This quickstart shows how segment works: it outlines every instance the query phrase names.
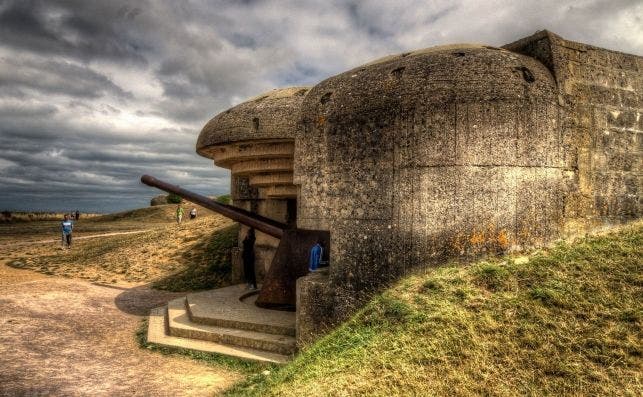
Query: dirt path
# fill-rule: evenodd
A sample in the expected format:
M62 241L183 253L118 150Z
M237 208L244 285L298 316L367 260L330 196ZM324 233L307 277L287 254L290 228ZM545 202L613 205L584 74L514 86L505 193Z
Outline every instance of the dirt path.
M103 237L121 235L143 233L152 229L142 229L140 230L129 231L119 232L114 232L98 234L91 235L85 236L73 237L74 241L77 240L83 240L95 238L99 237ZM0 244L0 249L5 248L12 248L29 245L36 244L53 243L60 242L60 239L49 239L45 240L40 240L34 241L22 242L7 244Z
M95 285L87 282L46 276L26 270L13 269L0 262L0 378L0 396L26 395L31 396L51 395L62 396L90 395L97 396L192 396L211 395L239 379L239 375L228 370L207 366L182 357L168 357L138 348L134 335L144 313L177 295L148 289L143 287L128 289Z

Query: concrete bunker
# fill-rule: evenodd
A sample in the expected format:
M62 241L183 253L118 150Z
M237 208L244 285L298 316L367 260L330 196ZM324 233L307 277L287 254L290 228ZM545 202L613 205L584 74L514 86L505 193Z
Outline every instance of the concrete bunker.
M295 130L299 127L299 109L309 87L293 87L270 91L240 104L217 115L205 125L197 141L197 151L200 155L213 159L216 166L231 169L231 197L234 206L289 226L281 239L258 231L255 245L256 257L256 272L263 285L257 304L265 307L295 309L295 280L306 274L305 246L311 246L317 238L328 241L327 234L310 231L296 230L297 208L297 188L292 181ZM249 226L242 226L239 237L241 242L249 230ZM242 268L239 252L233 262L236 269ZM271 268L273 263L279 263L279 267ZM294 263L304 263L296 267Z
M297 150L295 154L295 183L301 186L298 227L329 230L332 242L330 274L324 282L318 279L314 288L323 290L309 295L316 298L305 305L319 310L306 318L344 318L372 291L418 266L436 264L449 258L499 252L514 248L539 244L556 234L562 215L560 197L565 188L567 175L558 150L558 110L556 84L550 71L535 59L505 50L468 45L431 48L384 58L325 80L310 90L302 107L302 128L297 130Z
M313 275L299 280L297 324L299 341L313 339L324 327L346 318L374 291L419 266L436 265L449 259L524 249L641 217L641 162L643 58L567 41L545 30L502 48L476 45L441 46L385 57L322 81L311 89L302 104L301 127L297 129L293 183L300 185L298 227L329 231L331 239L331 264L328 275Z
M264 274L265 303L278 304L296 301L296 342L313 340L327 327L345 318L376 290L417 267L436 265L448 259L525 249L641 217L643 109L643 58L565 40L545 30L500 48L480 45L441 46L385 57L324 80L311 89L299 87L271 91L218 114L203 128L197 143L197 152L232 171L231 191L234 206L286 226L281 241L267 235L258 240L258 273ZM307 275L307 250L320 235L328 242L331 262L327 271Z
M204 126L197 140L196 151L202 156L213 159L216 166L231 170L231 198L233 206L288 224L294 225L296 221L296 207L297 191L292 182L294 143L294 136L298 123L298 112L308 87L294 87L274 90L251 99L227 110L214 117ZM278 240L263 233L258 233L256 242L257 262L257 273L262 279L268 269L278 245ZM239 239L242 240L249 228L242 226Z

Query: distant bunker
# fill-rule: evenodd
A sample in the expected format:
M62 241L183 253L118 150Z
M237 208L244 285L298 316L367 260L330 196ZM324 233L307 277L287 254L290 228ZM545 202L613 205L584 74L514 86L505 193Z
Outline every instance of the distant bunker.
M297 189L293 182L294 136L299 120L298 115L302 102L310 87L295 87L276 90L256 97L240 104L218 115L209 121L202 130L197 142L197 153L214 160L214 164L231 170L231 197L233 205L287 224L295 225L297 213ZM256 241L257 273L263 276L268 269L279 241L272 237L259 233ZM239 240L244 240L248 227L242 227Z
M299 124L299 113L303 100L310 87L294 87L272 91L249 100L221 113L209 121L201 132L197 142L197 151L200 155L213 159L215 165L231 170L231 199L234 206L296 228L298 188L293 183L293 159L295 146L294 137ZM286 232L288 241L281 244L281 253L279 239L257 230L255 246L255 272L260 280L264 281L262 291L257 301L258 305L275 308L295 308L295 280L307 273L307 259L305 246L312 245L318 239L327 240L328 233ZM241 281L242 267L241 251L237 250L233 258L235 281ZM240 243L246 237L249 227L242 225L239 235ZM276 254L280 265L268 274ZM290 268L287 264L296 260L303 265ZM303 248L293 251L293 244Z
M414 268L442 263L449 259L520 250L641 217L641 159L643 58L568 41L550 32L543 31L500 48L478 45L442 46L386 57L324 80L312 88L298 87L272 91L218 114L203 129L197 143L197 152L232 172L232 204L299 229L328 233L329 270L297 278L297 340L313 339L325 327L348 316L372 292ZM269 236L257 234L257 273L262 277L294 277L270 268L279 241ZM313 240L303 239L294 250L305 254L291 260L304 261ZM239 234L242 240L247 230L244 226Z

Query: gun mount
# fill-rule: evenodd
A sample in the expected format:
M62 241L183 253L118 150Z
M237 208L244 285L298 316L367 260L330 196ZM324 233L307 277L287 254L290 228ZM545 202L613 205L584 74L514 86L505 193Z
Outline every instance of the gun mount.
M261 307L282 310L294 310L296 303L296 279L308 274L308 258L309 250L317 241L321 241L324 246L324 261L328 261L330 235L328 231L298 229L266 217L229 205L218 203L205 196L186 190L148 175L141 176L141 182L145 184L179 196L189 201L202 206L247 226L274 237L280 239L279 245L264 279L262 288L256 301L256 305Z

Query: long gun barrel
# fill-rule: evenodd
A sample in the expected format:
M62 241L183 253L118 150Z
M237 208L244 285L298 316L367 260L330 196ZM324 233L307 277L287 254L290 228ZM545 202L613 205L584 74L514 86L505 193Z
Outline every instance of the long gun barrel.
M185 199L221 214L238 222L272 236L280 239L279 245L268 271L263 280L263 285L255 304L260 307L284 310L294 310L296 303L296 280L308 273L308 265L309 249L317 242L323 242L325 256L324 260L328 260L328 253L330 249L330 235L328 231L291 228L287 225L236 207L218 203L204 196L191 192L148 175L144 175L140 178L142 183L177 195Z
M281 239L284 234L284 230L289 229L288 225L273 220L236 207L215 202L207 197L181 188L178 186L167 183L149 175L142 175L141 182L149 186L155 187L169 193L173 193L189 201L200 205L245 225L253 228L274 237Z

